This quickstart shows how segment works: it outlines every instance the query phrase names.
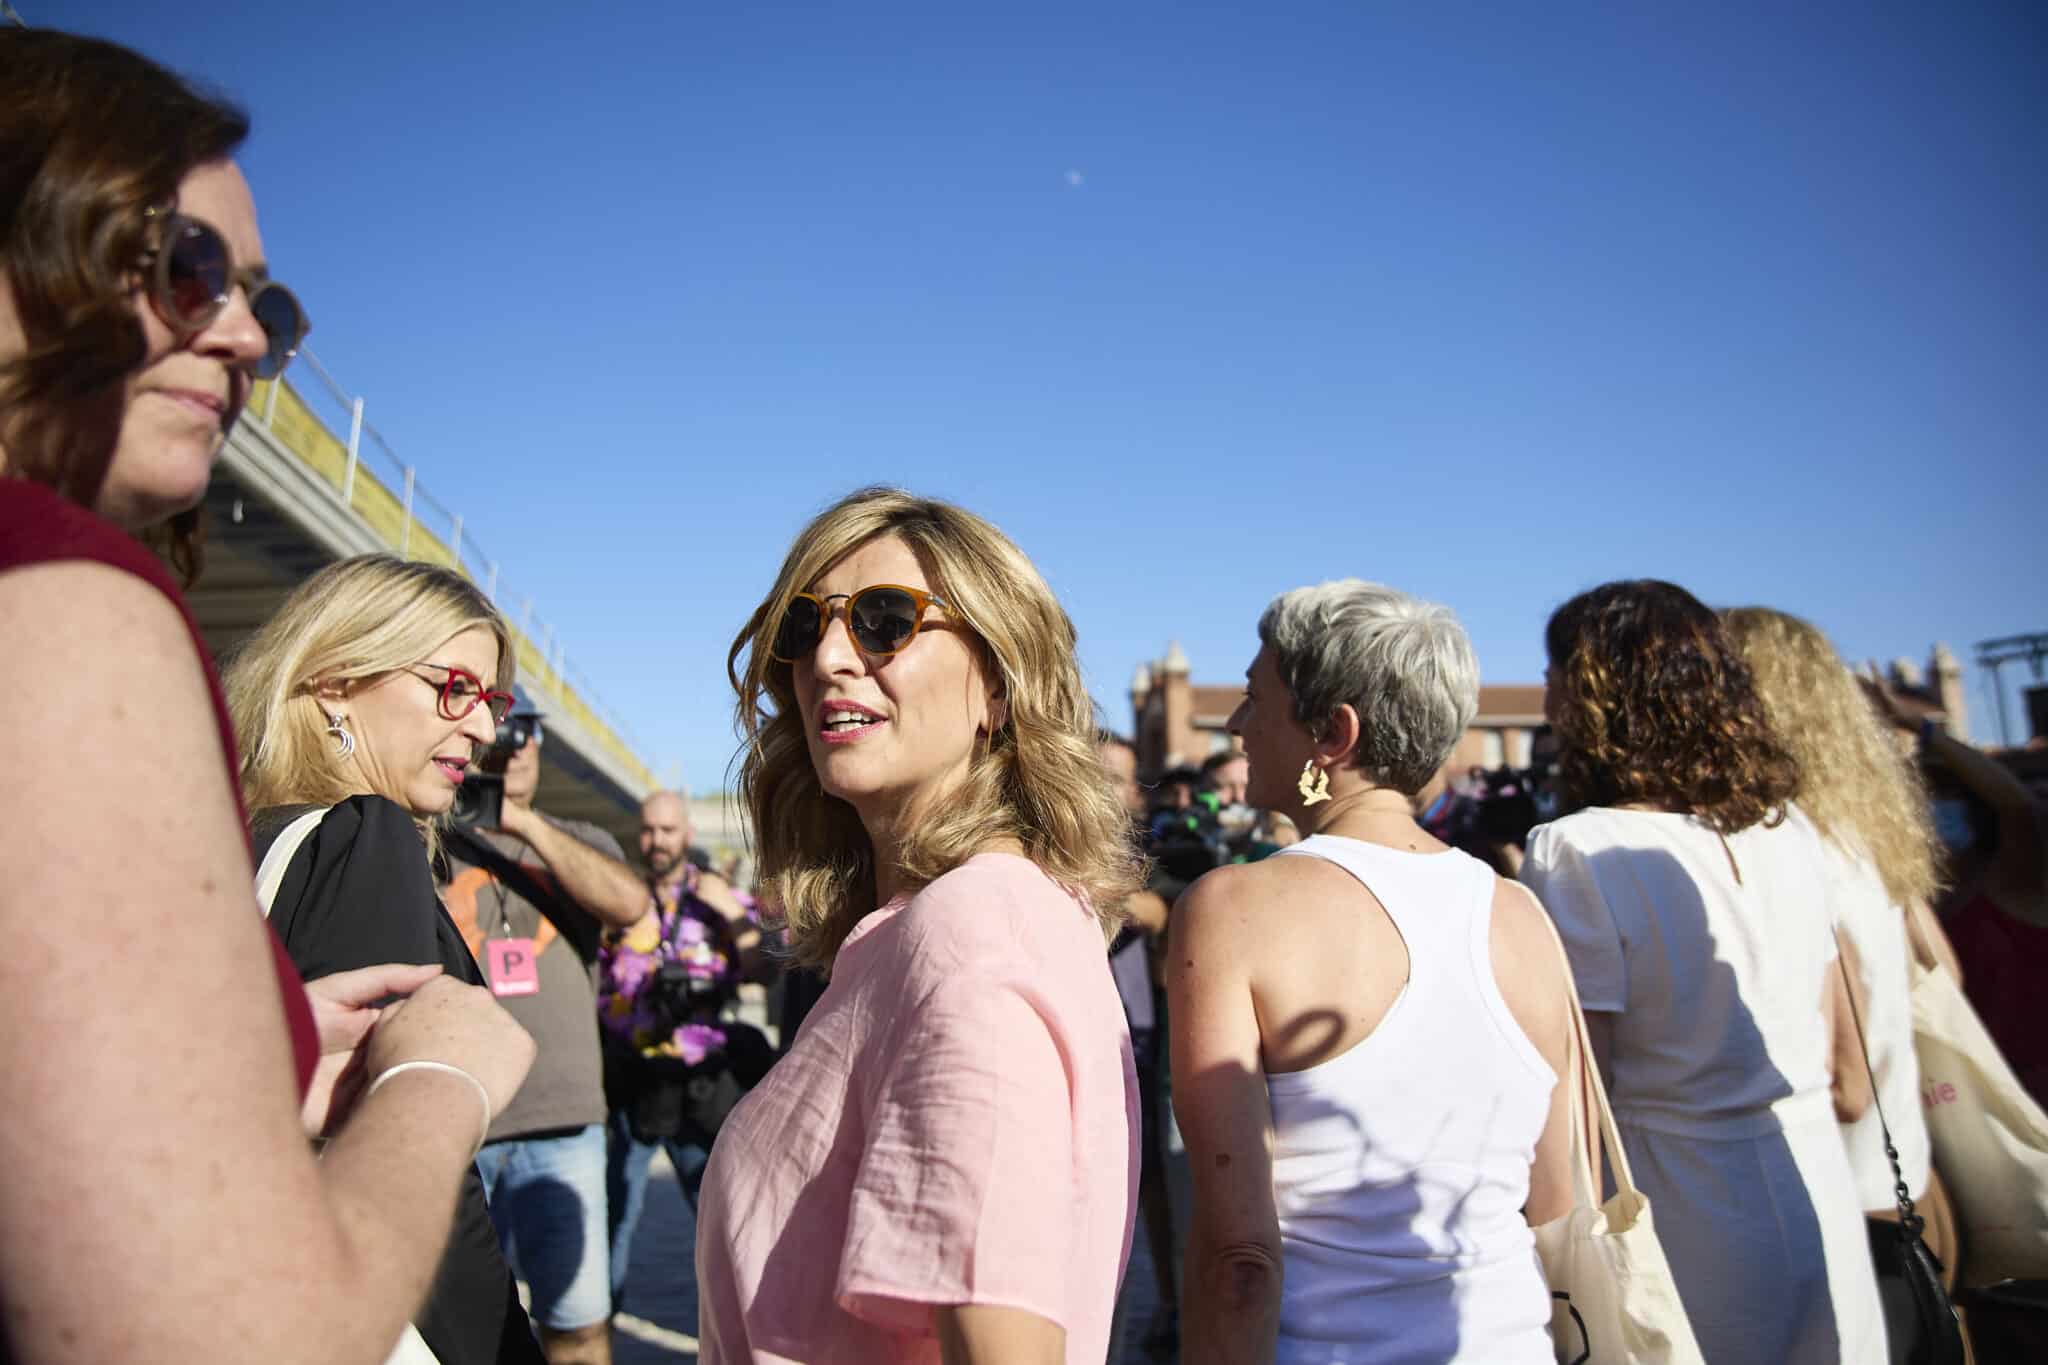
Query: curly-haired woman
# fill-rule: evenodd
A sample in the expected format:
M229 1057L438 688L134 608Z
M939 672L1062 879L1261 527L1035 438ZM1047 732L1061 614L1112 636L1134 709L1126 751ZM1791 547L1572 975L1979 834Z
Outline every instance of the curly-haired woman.
M1869 1100L1828 915L1827 851L1811 825L1790 810L1800 770L1769 727L1749 670L1714 613L1674 584L1645 580L1609 583L1567 601L1547 625L1546 711L1560 740L1562 776L1575 812L1532 833L1523 874L1559 924L1635 1176L1656 1207L1656 1225L1694 1331L1709 1362L1861 1362L1885 1359L1885 1337L1859 1199L1836 1123L1859 1115Z
M1763 606L1725 611L1724 622L1750 668L1771 724L1801 767L1799 808L1828 844L1832 914L1855 972L1868 1063L1905 1184L1927 1219L1926 1240L1952 1273L1956 1263L1955 1229L1948 1203L1931 1170L1931 1143L1920 1098L1911 1014L1909 960L1954 966L1954 955L1931 907L1939 886L1936 838L1924 780L1857 679L1815 625ZM1872 1220L1896 1220L1895 1175L1875 1108L1843 1129L1861 1203Z
M724 1123L705 1174L697 1246L703 1361L1102 1361L1133 1228L1138 1111L1130 1042L1104 952L1138 879L1123 810L1096 755L1094 710L1075 661L1073 626L1034 566L999 530L957 506L869 488L830 507L800 533L771 589L735 641L730 661L747 741L742 779L768 900L778 903L795 957L832 975L789 1053Z

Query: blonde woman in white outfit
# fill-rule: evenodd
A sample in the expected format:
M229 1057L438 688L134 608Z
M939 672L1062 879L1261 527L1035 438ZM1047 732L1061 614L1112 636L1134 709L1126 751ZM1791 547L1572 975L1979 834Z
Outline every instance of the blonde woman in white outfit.
M1174 1099L1194 1178L1195 1216L1186 1258L1185 1360L1201 1362L1478 1362L1537 1365L1551 1360L1549 1299L1529 1228L1566 1210L1570 1201L1563 1085L1570 1000L1561 961L1540 910L1525 891L1427 835L1413 820L1411 798L1441 766L1476 711L1477 671L1467 637L1449 612L1381 586L1350 580L1284 593L1265 610L1245 699L1230 721L1250 761L1249 804L1287 815L1306 838L1275 857L1210 873L1185 894L1173 916L1169 969Z
M1869 1095L1830 926L1828 853L1810 824L1787 815L1800 770L1768 726L1747 668L1713 612L1673 584L1642 580L1603 585L1565 603L1549 622L1546 710L1559 738L1565 791L1578 810L1531 833L1522 879L1538 893L1563 936L1637 1185L1652 1199L1657 1231L1696 1337L1710 1365L1882 1365L1887 1346L1861 1208L1836 1121L1861 1114Z
M1924 1239L1953 1277L1958 1251L1952 1207L1931 1168L1931 1145L1920 1098L1911 1014L1909 962L1915 957L1944 963L1960 979L1951 948L1929 906L1939 886L1930 803L1916 764L1821 631L1806 621L1768 608L1748 607L1723 612L1723 619L1752 671L1770 722L1801 767L1799 809L1828 843L1832 915L1854 963L1870 1064L1906 1185L1926 1223ZM1871 1220L1897 1221L1894 1179L1875 1108L1843 1128L1860 1202Z

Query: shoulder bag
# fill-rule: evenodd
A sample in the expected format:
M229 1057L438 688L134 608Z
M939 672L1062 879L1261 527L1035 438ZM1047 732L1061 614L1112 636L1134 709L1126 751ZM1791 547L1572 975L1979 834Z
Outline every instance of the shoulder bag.
M1965 1283L2048 1279L2048 1114L2025 1091L1953 977L1945 968L1914 963L1911 995L1914 1043L1921 1075L1922 1097L1936 1165L1953 1197L1964 1250Z
M1885 1152L1894 1175L1894 1193L1899 1217L1896 1223L1880 1220L1869 1222L1872 1258L1884 1312L1891 1360L1899 1365L1963 1365L1967 1358L1959 1319L1942 1280L1942 1267L1921 1238L1924 1220L1917 1214L1883 1110L1878 1081L1870 1062L1854 988L1845 989L1859 1046L1871 1084L1872 1104L1878 1116ZM1847 958L1837 955L1836 970L1842 971Z

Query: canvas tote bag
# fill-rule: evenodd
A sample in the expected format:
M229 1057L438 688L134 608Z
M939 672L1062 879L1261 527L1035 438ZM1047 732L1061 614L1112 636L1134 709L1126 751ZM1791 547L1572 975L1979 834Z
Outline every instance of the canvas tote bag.
M2005 1279L2048 1279L2048 1114L2026 1093L1948 970L1914 961L1911 1005L1924 1108L1936 1165L1951 1194L1961 1232L1965 1279L1973 1285Z
M1566 1062L1573 1093L1569 1107L1573 1206L1567 1213L1533 1230L1537 1249L1553 1298L1552 1337L1558 1365L1705 1365L1653 1226L1649 1199L1636 1187L1592 1053L1569 962L1546 912L1544 916L1563 963L1573 1017ZM1599 1156L1603 1146L1617 1185L1615 1196L1602 1202ZM1597 1132L1589 1131L1588 1115L1597 1117Z
M296 852L321 823L330 808L322 807L298 816L282 830L266 852L255 878L256 888L264 915L268 918L285 875ZM413 1324L408 1322L401 1337L387 1358L384 1365L439 1365L438 1358Z

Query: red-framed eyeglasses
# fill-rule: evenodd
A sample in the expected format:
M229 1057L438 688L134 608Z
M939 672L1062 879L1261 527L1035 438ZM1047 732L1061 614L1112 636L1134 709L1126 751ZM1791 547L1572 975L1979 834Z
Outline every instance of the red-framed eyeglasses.
M512 693L485 689L477 675L456 667L431 663L423 663L412 667L435 669L447 675L444 680L438 681L416 672L412 675L436 689L439 695L439 713L445 720L458 721L464 719L481 703L487 706L495 724L503 722L515 703Z

